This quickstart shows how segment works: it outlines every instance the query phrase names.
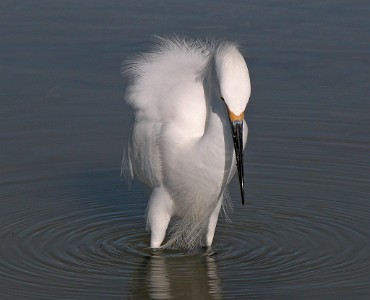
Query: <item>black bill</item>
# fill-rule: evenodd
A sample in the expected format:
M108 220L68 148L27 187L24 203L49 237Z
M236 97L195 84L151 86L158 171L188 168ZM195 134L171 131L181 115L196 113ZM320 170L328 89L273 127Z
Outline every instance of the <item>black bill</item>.
M244 199L244 180L243 159L243 120L236 120L234 121L230 121L231 125L233 141L234 145L238 174L240 187L242 202L243 206L245 202Z

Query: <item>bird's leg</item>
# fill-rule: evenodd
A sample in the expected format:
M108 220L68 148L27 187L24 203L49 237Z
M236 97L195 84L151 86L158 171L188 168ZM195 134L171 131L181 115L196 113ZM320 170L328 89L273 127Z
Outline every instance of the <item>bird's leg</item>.
M165 237L167 228L172 215L173 207L173 202L170 196L166 190L162 187L157 187L152 191L148 205L148 216L147 214L148 221L151 231L151 237L150 248L159 248Z
M207 247L210 247L212 243L215 231L216 225L217 225L218 217L220 210L222 202L222 198L218 203L215 209L211 215L210 217L206 239Z

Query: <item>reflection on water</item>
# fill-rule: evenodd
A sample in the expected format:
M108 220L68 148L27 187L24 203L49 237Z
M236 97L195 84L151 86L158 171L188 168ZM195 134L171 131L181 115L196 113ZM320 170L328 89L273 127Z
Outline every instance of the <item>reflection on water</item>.
M99 170L94 172L70 174L60 176L10 182L2 189L3 201L0 223L0 258L0 292L11 299L21 299L20 292L29 299L49 298L52 293L55 299L78 298L89 295L104 295L105 299L120 297L136 299L165 299L169 297L181 299L206 299L239 298L258 295L265 299L278 295L298 297L303 294L320 295L344 294L358 297L366 293L369 276L369 209L362 192L347 192L329 187L330 182L326 181L326 195L322 196L321 192L324 177L308 186L303 182L294 184L306 193L305 197L298 191L292 196L282 194L298 174L292 172L284 183L278 177L254 182L258 189L249 193L253 201L246 210L235 210L231 224L222 219L218 225L213 249L217 254L213 256L205 255L201 250L191 253L168 250L152 253L149 247L149 233L145 231L143 211L146 195L139 186L133 186L131 192L123 190L114 170L107 171ZM276 196L256 193L264 189L268 181L275 186ZM232 188L232 196L238 197L238 187ZM347 178L337 177L338 182L346 182ZM274 166L264 166L272 171ZM33 200L19 202L24 198ZM257 178L266 172L257 173Z
M146 257L134 277L137 281L132 281L131 288L131 296L135 299L222 299L221 292L221 282L218 275L216 263L214 258L208 255L167 255L161 253Z

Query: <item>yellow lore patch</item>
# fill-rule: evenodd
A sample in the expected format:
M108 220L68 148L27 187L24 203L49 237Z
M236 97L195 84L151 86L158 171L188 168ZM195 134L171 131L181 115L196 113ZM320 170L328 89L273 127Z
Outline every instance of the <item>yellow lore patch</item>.
M234 113L229 110L228 111L230 120L232 121L230 122L241 121L244 119L244 112L243 112L239 115L235 115Z

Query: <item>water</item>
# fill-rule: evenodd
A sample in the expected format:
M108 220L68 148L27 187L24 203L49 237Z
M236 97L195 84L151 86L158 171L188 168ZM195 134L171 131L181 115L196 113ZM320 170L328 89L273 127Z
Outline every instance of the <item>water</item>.
M283 1L234 1L231 7L228 1L179 2L159 1L45 1L5 0L0 5L0 238L0 299L339 299L367 299L370 292L370 179L369 65L370 61L369 16L370 5L365 1ZM246 154L247 206L241 207L237 183L232 183L231 192L235 207L231 224L221 219L216 231L213 256L204 256L201 249L195 252L169 251L153 256L148 249L149 237L143 220L148 191L137 182L128 190L119 174L121 155L132 113L123 103L125 83L119 74L120 64L128 55L147 49L151 34L170 34L174 32L195 37L216 36L240 41L249 62L253 92L246 114L250 133Z

